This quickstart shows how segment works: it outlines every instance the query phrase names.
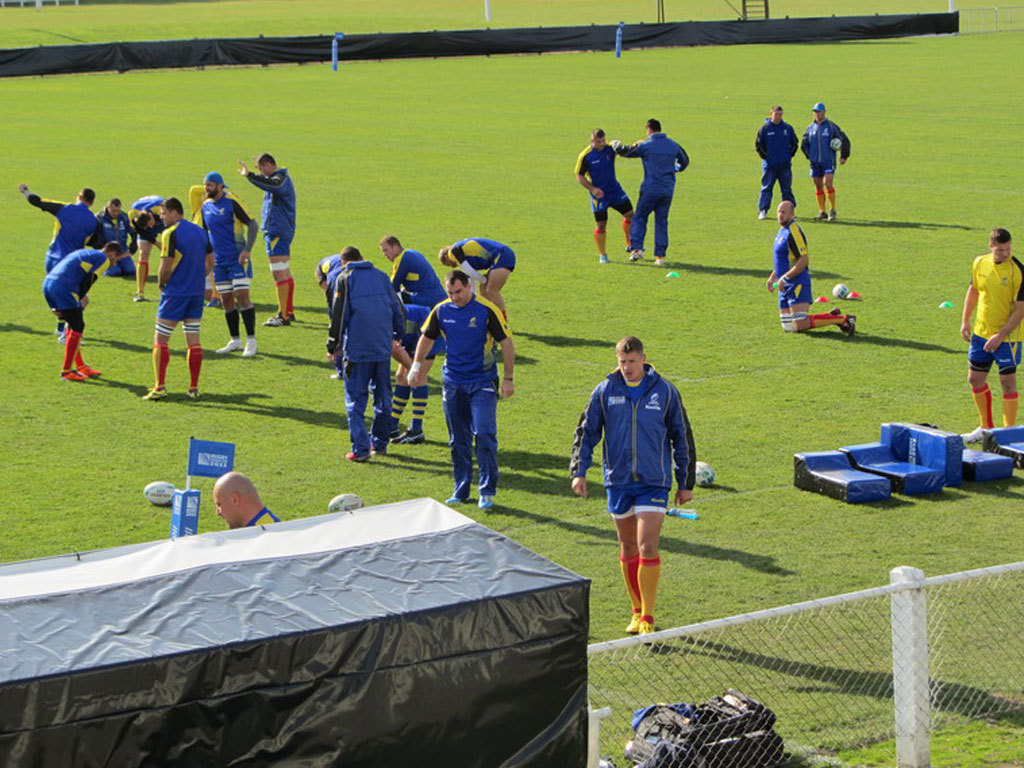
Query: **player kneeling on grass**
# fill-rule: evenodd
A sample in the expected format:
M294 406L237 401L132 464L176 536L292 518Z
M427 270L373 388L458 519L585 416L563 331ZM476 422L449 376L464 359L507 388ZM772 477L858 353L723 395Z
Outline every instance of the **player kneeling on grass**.
M966 442L976 442L982 439L982 430L993 428L992 397L987 378L993 361L997 363L1003 395L1003 426L1014 426L1016 419L1018 399L1016 379L1016 370L1021 361L1021 349L1024 338L1021 322L1024 317L1024 267L1012 254L1011 234L1005 229L993 229L989 239L990 253L976 258L973 263L971 281L966 294L962 318L961 335L969 344L969 381L980 418L980 427L963 437ZM972 332L970 319L976 308L977 312Z
M811 279L808 267L809 257L806 239L801 228L795 223L794 206L790 201L784 201L777 207L777 218L781 228L774 239L773 256L774 268L767 280L767 289L771 292L777 287L779 291L778 303L782 328L788 332L799 332L837 324L843 332L851 336L856 332L856 315L842 315L838 307L827 313L809 315L812 292Z
M595 388L575 433L570 466L573 492L585 498L588 494L586 473L591 464L593 451L604 433L603 466L609 511L615 521L620 550L620 564L632 608L632 618L625 631L629 634L647 634L654 631L654 610L660 571L659 540L674 475L678 487L673 501L680 505L692 500L695 480L696 454L691 429L677 389L647 364L642 341L629 335L618 342L616 348L618 367Z
M143 398L149 400L160 400L166 398L165 379L170 356L169 340L177 324L182 321L188 347L187 358L190 374L190 387L187 392L189 399L199 398L198 383L202 362L202 350L200 342L200 326L204 305L204 292L206 277L213 268L213 250L205 230L183 218L183 207L179 200L172 197L164 200L162 216L164 227L160 242L161 258L158 276L161 299L157 309L153 351L155 385Z
M42 285L44 297L54 315L68 327L65 337L65 347L61 378L66 381L84 381L91 377L100 376L101 372L86 365L81 354L80 345L85 326L83 312L88 303L87 292L105 270L115 265L125 254L117 242L109 242L100 250L85 248L76 250L63 257L48 273Z

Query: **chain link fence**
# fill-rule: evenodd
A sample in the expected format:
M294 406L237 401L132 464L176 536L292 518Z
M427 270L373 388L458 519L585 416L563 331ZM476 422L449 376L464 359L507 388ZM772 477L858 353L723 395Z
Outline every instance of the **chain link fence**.
M593 753L611 757L619 768L633 764L622 756L634 734L631 722L635 711L656 703L703 703L733 688L763 704L777 715L773 728L784 740L788 755L828 754L896 738L891 763L905 765L929 765L929 732L976 719L1024 712L1024 563L927 579L916 569L894 569L892 585L665 631L643 638L629 638L589 646L589 669L591 710L611 710L599 723L599 744L592 744ZM659 732L690 744L691 749L674 763L682 768L755 767L771 763L771 755L754 753L738 763L734 758L742 740L759 740L764 720L751 719L753 736L745 735L740 716L729 722L719 711L685 711L677 724L664 725Z
M1012 6L1010 7L984 7L959 9L959 34L972 34L1011 31L1024 31L1024 6Z

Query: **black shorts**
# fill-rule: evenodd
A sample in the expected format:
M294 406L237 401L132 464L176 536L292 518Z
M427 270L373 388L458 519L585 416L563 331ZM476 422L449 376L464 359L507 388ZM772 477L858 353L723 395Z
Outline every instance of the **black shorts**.
M616 205L610 206L624 216L627 215L633 211L633 207L631 203L628 199ZM596 222L603 222L608 220L608 207L603 207L602 209L594 211L594 218Z

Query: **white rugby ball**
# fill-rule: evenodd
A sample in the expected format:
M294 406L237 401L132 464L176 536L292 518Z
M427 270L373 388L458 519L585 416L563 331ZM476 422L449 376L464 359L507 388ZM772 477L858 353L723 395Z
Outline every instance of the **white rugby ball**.
M157 506L171 506L173 501L174 493L176 489L173 483L162 481L155 481L144 487L143 494L146 500Z
M842 140L838 137L834 137L830 142L830 148L835 151L841 150L842 145Z
M715 481L715 471L707 462L697 461L695 469L695 478L697 486L705 487L712 486Z
M832 290L833 296L840 299L846 299L850 293L850 289L845 284L839 283L834 286Z
M327 508L329 513L345 512L352 511L364 507L363 501L359 495L346 493L335 496L329 503Z

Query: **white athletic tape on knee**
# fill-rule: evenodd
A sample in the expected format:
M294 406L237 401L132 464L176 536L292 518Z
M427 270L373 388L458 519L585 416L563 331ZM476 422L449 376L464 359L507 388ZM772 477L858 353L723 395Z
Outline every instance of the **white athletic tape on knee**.
M271 271L274 272L286 271L290 269L290 260L286 259L287 260L276 262L271 262L270 267Z
M220 283L216 283L216 288L219 294L223 295L233 293L234 288L233 283L229 281L229 282Z
M170 336L173 331L173 326L169 326L158 321L157 321L155 325L156 334L164 336Z
M206 290L211 290L214 286L212 276L208 274L205 279L205 286Z
M200 322L191 323L187 322L183 325L184 333L199 333L200 329Z
M232 290L248 290L250 286L250 278L237 278L232 280Z

